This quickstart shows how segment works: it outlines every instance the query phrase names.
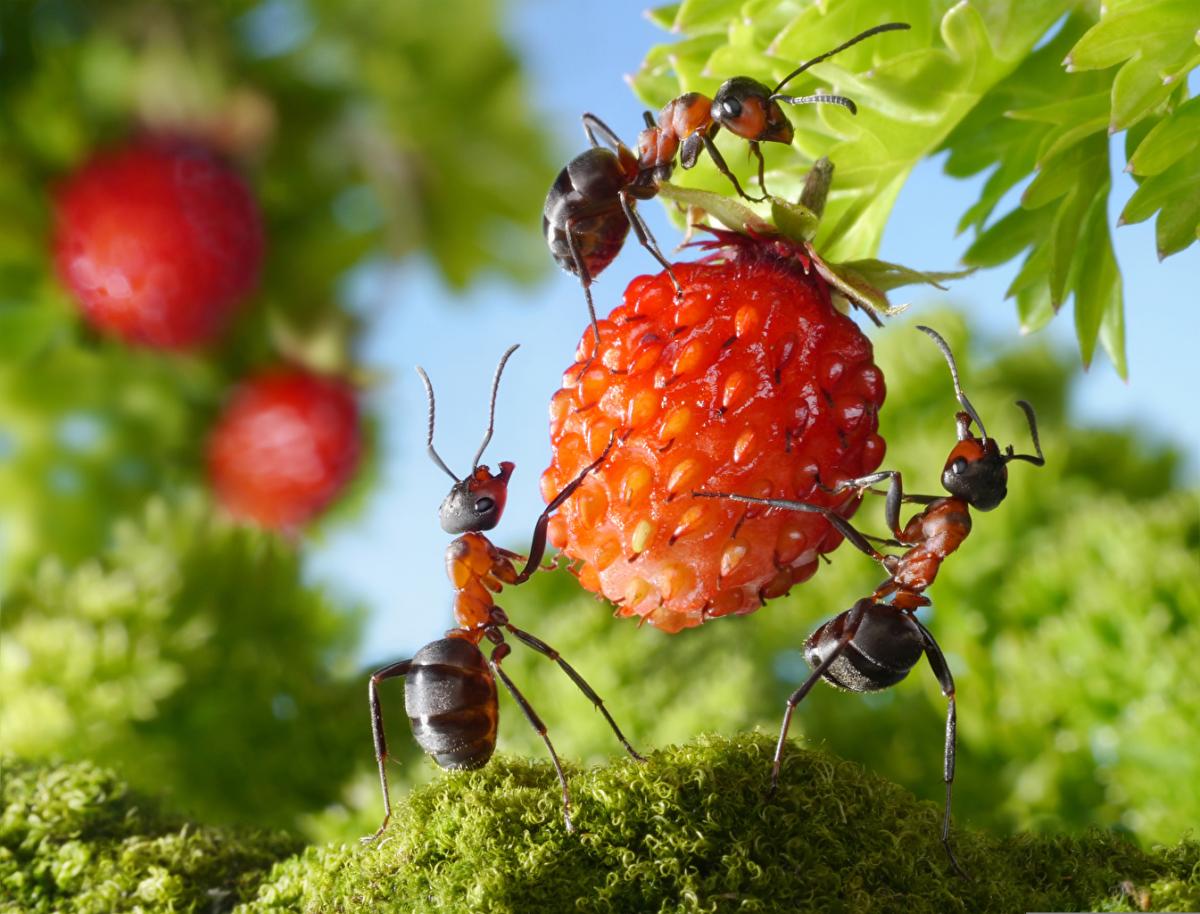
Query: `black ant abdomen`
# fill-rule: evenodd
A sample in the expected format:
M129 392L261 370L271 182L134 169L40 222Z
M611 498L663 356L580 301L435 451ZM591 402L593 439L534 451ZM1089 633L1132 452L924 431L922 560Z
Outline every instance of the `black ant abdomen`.
M486 765L496 746L498 718L498 696L494 678L483 654L476 645L462 638L451 637L438 640L423 647L415 654L405 678L405 706L415 740L443 769L474 769Z
M851 613L857 610L862 614L862 621L845 648L824 671L822 678L834 687L853 692L871 692L884 690L902 681L923 656L926 646L921 630L907 614L897 613L894 608L863 598L856 606L821 625L810 635L805 644L805 660L813 670L819 668L824 659L836 651Z

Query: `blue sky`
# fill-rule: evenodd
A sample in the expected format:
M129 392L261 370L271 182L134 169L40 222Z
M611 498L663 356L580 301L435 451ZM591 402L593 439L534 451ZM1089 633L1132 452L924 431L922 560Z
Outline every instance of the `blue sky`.
M310 550L312 576L371 610L362 654L368 663L407 655L451 626L450 593L442 556L449 537L442 533L435 514L450 482L424 455L425 396L413 365L423 364L438 391L437 449L453 470L466 472L486 423L487 394L496 361L510 343L523 344L507 366L498 401L496 434L483 462L516 461L507 512L495 538L508 546L526 543L542 504L537 481L549 460L546 408L587 321L583 298L576 278L557 271L535 287L519 290L496 280L483 281L461 296L447 290L427 263L415 260L367 275L356 289L372 320L362 357L388 377L372 394L371 408L381 420L381 478L362 514L336 528ZM1102 355L1076 388L1077 417L1091 423L1137 422L1149 435L1174 439L1200 455L1200 409L1194 399L1191 363L1200 337L1200 251L1196 246L1160 264L1155 255L1153 222L1116 229L1115 243L1125 282L1130 382L1122 382ZM558 139L564 162L586 146L578 116L591 110L633 140L642 109L624 82L651 46L668 38L644 19L639 0L514 0L508 8L508 34L522 56L535 94L532 102ZM883 241L880 257L920 268L945 269L956 264L970 239L953 235L957 219L977 195L981 181L956 181L942 175L939 162L920 165L903 191ZM953 286L948 298L965 306L981 332L1012 340L1019 334L1014 305L1002 299L1015 266L982 272ZM598 306L613 307L630 278L657 266L633 243L595 285ZM654 202L640 208L666 251L680 239ZM1062 313L1046 332L1064 347L1074 350L1072 318ZM1112 222L1134 186L1123 173L1116 178ZM915 296L914 312L948 300L940 294ZM1200 462L1193 457L1188 472L1196 480Z

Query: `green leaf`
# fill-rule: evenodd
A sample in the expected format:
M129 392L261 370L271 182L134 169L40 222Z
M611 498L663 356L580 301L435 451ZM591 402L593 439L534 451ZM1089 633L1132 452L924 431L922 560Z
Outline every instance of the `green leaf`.
M1079 264L1074 303L1076 329L1085 365L1089 364L1105 317L1111 310L1122 311L1121 285L1106 218L1107 188L1095 195L1082 223L1082 231L1079 235L1079 248L1086 253L1086 259Z
M1147 177L1130 198L1121 216L1121 224L1142 222L1157 212L1156 235L1158 254L1161 259L1186 248L1200 236L1200 165L1200 147L1196 147L1162 172Z
M1122 63L1112 82L1110 131L1115 132L1126 129L1148 115L1166 100L1186 74L1200 62L1200 52L1195 36L1200 28L1200 5L1192 0L1133 0L1105 7L1099 22L1082 36L1065 60L1070 70L1104 69Z
M1137 175L1157 175L1200 145L1200 96L1183 103L1167 117L1154 126L1136 147L1136 151L1129 157L1127 170Z
M728 228L744 233L775 234L775 229L772 224L740 199L690 187L686 187L663 181L659 186L659 192L662 197L686 208L694 208L702 210L715 218Z
M1050 296L1048 284L1039 282L1028 285L1015 295L1022 333L1033 333L1043 328L1056 313Z

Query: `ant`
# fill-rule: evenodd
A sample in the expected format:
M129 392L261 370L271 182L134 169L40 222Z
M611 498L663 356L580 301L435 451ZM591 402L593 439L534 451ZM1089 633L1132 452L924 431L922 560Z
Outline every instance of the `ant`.
M726 493L694 492L697 497L719 498L823 515L850 544L880 563L889 575L870 595L815 630L805 642L805 658L813 672L788 699L771 772L771 791L777 786L788 729L796 707L820 679L849 692L881 691L902 681L924 653L948 703L944 751L945 806L940 838L955 869L965 877L950 843L951 796L956 754L956 710L954 681L945 658L934 637L913 613L931 602L923 593L933 583L942 562L961 545L971 531L970 508L986 512L1000 505L1007 493L1007 464L1015 459L1044 466L1033 406L1023 400L1016 401L1026 417L1036 455L1016 454L1011 444L1002 453L961 388L955 359L946 341L928 326L916 327L934 340L948 363L956 397L963 410L956 413L957 442L950 453L940 479L949 496L905 495L899 471L881 471L856 479L842 481L826 491L835 494L848 491L880 493L871 486L888 479L884 516L893 538L883 539L860 533L847 520L828 508L800 501L753 497ZM926 506L901 528L900 508L903 502ZM869 542L907 549L900 555L882 553ZM972 422L980 435L971 434Z
M543 231L554 259L565 270L578 276L584 290L594 336L593 353L600 340L599 329L590 287L595 277L615 259L632 227L640 243L664 267L680 299L683 291L669 261L665 258L635 206L636 201L652 199L673 172L677 152L683 169L692 169L704 149L742 198L757 202L767 199L760 142L792 143L794 130L779 104L834 103L857 113L853 100L837 95L788 96L779 91L805 70L878 33L911 28L908 24L895 22L870 28L839 46L800 65L772 88L745 75L726 80L711 99L697 91L680 95L661 109L656 122L649 110L643 114L646 126L639 135L636 154L598 117L586 112L581 119L591 148L572 159L557 176L544 204ZM714 138L722 127L749 142L750 151L757 159L761 198L749 197L715 145ZM609 147L601 146L597 134Z
M482 532L496 527L506 504L507 484L515 468L513 462L501 461L497 475L479 462L493 434L497 390L506 362L518 346L511 346L500 359L493 381L488 426L468 477L461 479L450 470L433 447L435 404L432 384L422 367L416 368L425 386L429 405L427 451L434 463L455 481L438 512L444 532L461 535L446 548L446 568L456 593L454 611L458 627L417 651L413 657L381 668L370 676L369 695L374 742L385 810L379 830L362 840L372 842L385 831L392 813L385 765L388 753L378 692L379 682L405 676L405 703L415 740L444 769L475 769L487 764L497 744L498 700L495 678L499 678L545 743L562 787L563 813L567 831L573 831L567 779L543 722L500 665L511 651L505 633L556 662L603 715L626 750L637 761L645 760L631 746L599 697L578 672L549 645L512 624L492 596L504 586L524 583L538 570L545 553L549 516L579 488L586 476L601 465L614 445L611 438L604 452L551 500L536 522L529 555L521 572L516 567L522 556L494 545ZM487 660L477 645L485 638L494 645Z

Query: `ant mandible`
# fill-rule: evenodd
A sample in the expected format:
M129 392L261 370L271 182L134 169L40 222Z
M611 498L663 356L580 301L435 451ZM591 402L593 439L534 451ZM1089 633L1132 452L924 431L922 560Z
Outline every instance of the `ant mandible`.
M511 649L504 632L555 662L603 715L630 756L642 762L598 696L580 674L548 644L511 624L506 613L494 602L493 593L528 580L537 571L545 553L549 516L577 490L587 475L602 464L614 444L611 439L604 452L551 500L536 522L528 558L519 573L516 565L523 557L494 545L482 532L496 527L505 508L508 482L515 467L512 462L501 461L497 475L479 462L492 436L498 385L506 362L518 346L514 344L501 357L493 380L488 426L469 475L462 480L447 467L434 448L435 401L432 385L423 368L416 368L425 386L429 404L427 451L434 463L455 481L438 512L444 532L461 535L446 548L446 567L455 591L454 612L458 627L417 651L413 657L384 667L370 676L369 695L373 735L385 812L380 828L363 841L373 841L386 830L392 811L385 763L388 757L378 686L384 680L405 676L405 703L415 740L444 769L475 769L487 764L497 744L498 700L495 678L499 678L545 743L561 784L566 830L573 831L567 778L541 719L500 665ZM487 660L478 646L485 637L494 645Z
M941 839L954 868L964 876L950 843L951 797L956 755L956 709L954 681L945 658L934 637L913 613L930 602L923 592L933 583L942 562L961 546L971 530L970 508L986 512L998 506L1007 495L1007 463L1017 459L1044 466L1033 406L1023 400L1017 401L1027 420L1036 455L1017 454L1010 444L1003 454L961 388L956 363L947 342L930 327L917 326L934 340L948 363L956 397L963 411L956 413L957 442L947 460L940 481L950 496L905 495L899 471L881 471L834 484L829 493L872 491L874 485L888 479L884 516L893 538L868 537L831 509L805 502L721 493L694 492L697 497L724 498L746 503L820 514L853 546L880 563L890 576L869 596L815 630L805 642L805 658L813 672L788 699L770 775L772 792L777 784L793 710L820 679L849 692L881 691L902 681L924 653L948 703L944 750L945 803ZM902 502L926 506L901 528L900 509ZM869 540L907 549L902 555L883 554ZM972 422L980 435L971 434Z
M583 287L594 336L593 353L599 342L599 327L590 288L594 278L614 260L632 227L639 241L663 266L675 286L677 299L683 295L679 282L634 204L654 197L673 171L677 152L680 166L689 170L705 149L720 172L728 178L739 195L748 200L765 200L764 162L760 142L792 143L793 128L779 104L834 103L857 113L853 100L837 95L788 96L779 93L786 84L811 67L878 33L911 28L908 24L895 22L870 28L841 45L798 66L773 88L743 75L725 81L712 99L696 91L679 96L662 108L656 122L650 112L644 112L645 128L639 135L636 156L604 122L590 112L583 115L583 128L592 147L571 160L559 173L548 194L543 211L543 230L553 257L563 269L578 276ZM721 127L749 141L749 149L757 159L761 198L748 197L713 141ZM601 146L596 134L610 147Z

